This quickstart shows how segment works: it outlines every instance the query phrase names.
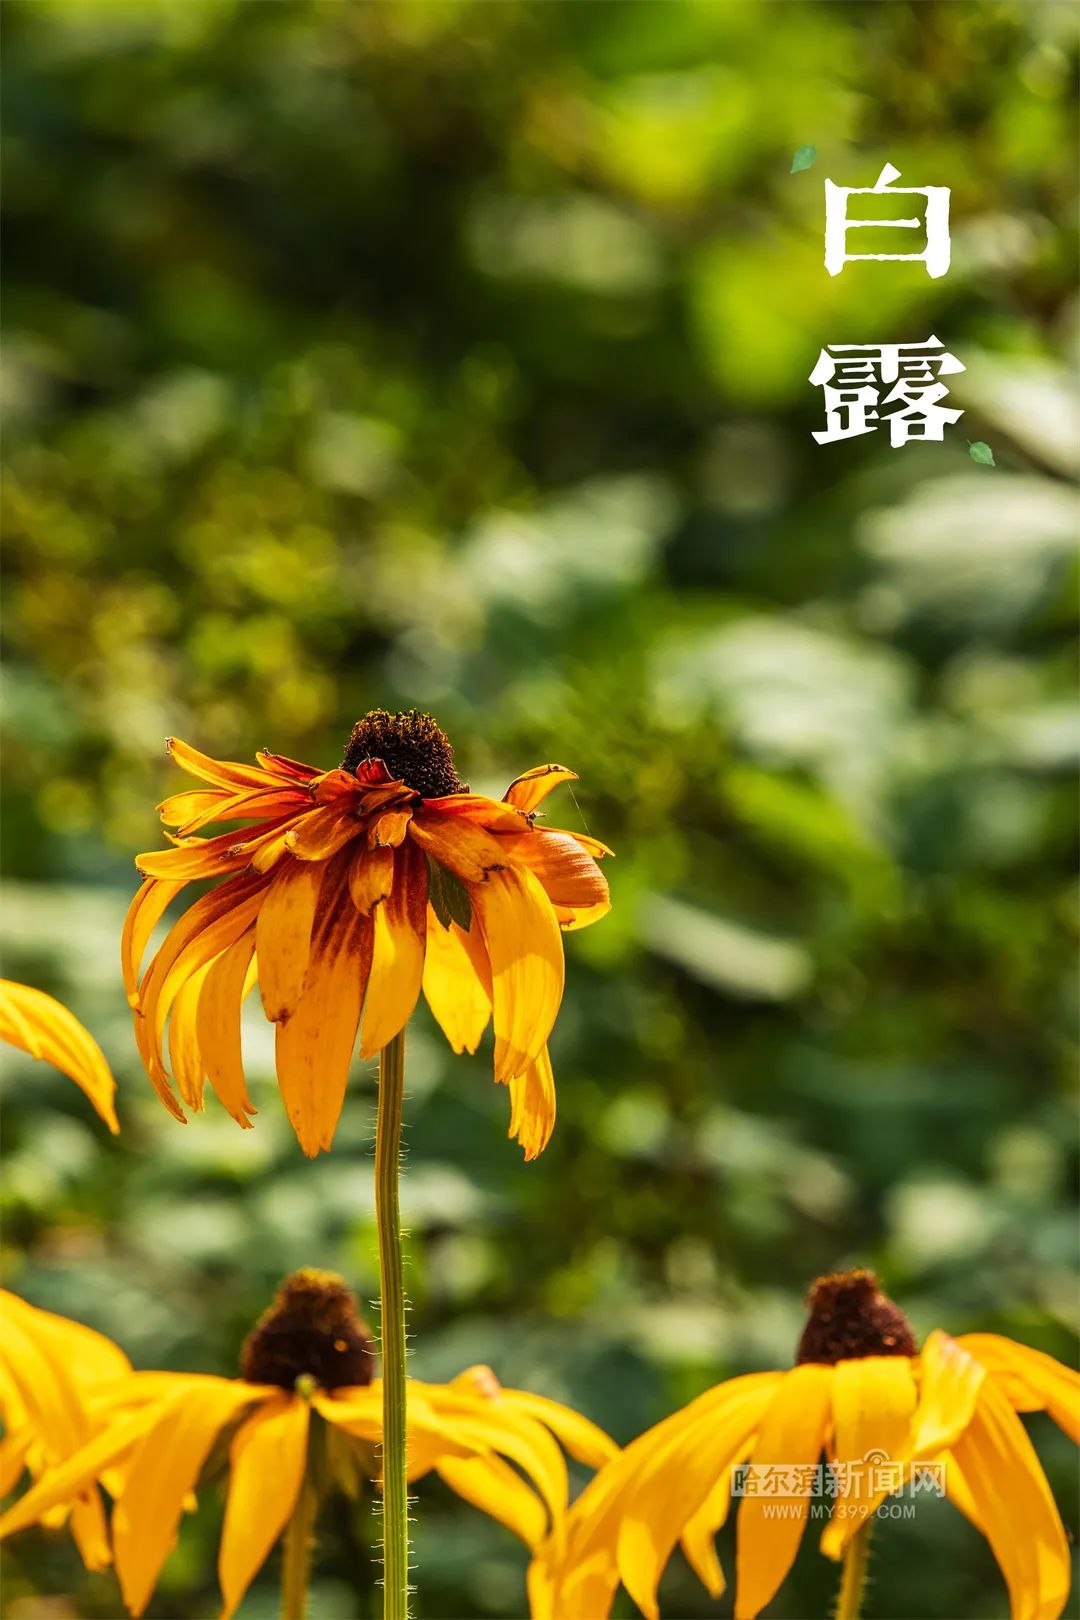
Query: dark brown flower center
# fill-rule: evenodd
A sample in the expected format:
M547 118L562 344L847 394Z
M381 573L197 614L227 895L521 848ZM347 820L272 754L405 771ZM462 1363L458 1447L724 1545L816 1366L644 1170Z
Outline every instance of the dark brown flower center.
M337 1275L315 1270L303 1270L290 1276L280 1287L271 1307L264 1313L244 1343L241 1358L242 1375L248 1382L276 1385L292 1391L300 1378L310 1379L323 1389L370 1384L375 1374L375 1355L372 1339L357 1317L355 1297Z
M821 1277L812 1286L806 1301L810 1314L796 1353L796 1362L834 1364L842 1360L876 1356L915 1356L917 1349L911 1328L902 1312L880 1289L876 1275L868 1270L859 1269Z
M381 759L395 780L401 780L424 798L439 798L467 790L455 771L452 745L434 719L414 709L406 712L372 711L354 725L341 767L354 772L366 759Z

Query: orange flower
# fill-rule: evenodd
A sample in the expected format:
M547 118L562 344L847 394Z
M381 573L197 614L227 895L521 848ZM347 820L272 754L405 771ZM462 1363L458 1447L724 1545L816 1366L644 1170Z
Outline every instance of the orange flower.
M67 1008L43 992L10 980L0 980L0 1039L37 1058L52 1063L80 1087L113 1133L119 1130L114 1104L115 1082L107 1062L96 1041Z
M188 1107L201 1109L205 1077L238 1124L251 1124L239 1039L241 999L257 980L265 1014L276 1026L277 1078L291 1121L305 1154L330 1147L341 1107L358 1027L361 1057L372 1057L405 1027L422 989L453 1050L474 1052L491 1017L495 1034L494 1078L511 1089L511 1132L531 1160L544 1149L555 1119L555 1094L547 1044L560 1004L565 974L560 930L585 926L609 909L607 885L596 862L610 851L585 835L535 825L545 795L575 774L560 765L542 765L513 781L501 802L470 792L456 777L451 746L434 721L426 715L373 711L355 726L341 767L326 772L264 751L255 766L215 761L174 738L166 745L174 761L207 786L171 796L159 808L175 848L136 857L145 880L128 913L121 952L142 1060L161 1099L178 1120L185 1117L165 1069L165 1030L177 1090ZM175 923L138 984L141 961L155 925L186 883L222 879ZM216 821L250 824L203 839L194 836Z

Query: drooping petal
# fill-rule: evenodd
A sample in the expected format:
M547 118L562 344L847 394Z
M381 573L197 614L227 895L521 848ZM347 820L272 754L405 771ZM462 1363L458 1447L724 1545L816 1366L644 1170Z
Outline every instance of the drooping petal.
M119 1130L114 1104L115 1082L103 1053L91 1035L66 1007L40 990L8 980L0 980L0 1039L36 1058L48 1062L65 1074L83 1091L113 1134Z
M197 1019L200 994L211 965L208 963L185 982L174 1001L169 1022L168 1045L171 1070L182 1099L193 1111L201 1111L204 1105L204 1082L206 1069L199 1043Z
M250 864L252 839L247 838L245 829L234 829L210 838L192 838L175 844L171 849L145 852L136 856L136 867L147 877L186 883L193 880L210 878L241 871ZM277 829L269 829L254 836L263 841L272 836Z
M1013 1407L1019 1411L1046 1410L1051 1418L1075 1443L1080 1444L1080 1373L1040 1351L995 1334L974 1333L960 1336L956 1342L982 1365L998 1384Z
M474 919L486 947L492 970L496 1081L504 1082L524 1073L541 1054L553 1027L562 997L565 969L559 929L550 904L537 879L524 869L490 871L484 882L469 887Z
M511 1115L507 1135L521 1144L526 1162L533 1160L541 1154L551 1137L556 1117L556 1096L552 1066L546 1045L538 1057L523 1073L510 1081Z
M295 760L283 755L266 750L257 750L256 759L261 767L272 774L303 783L307 783L321 774L318 768Z
M203 1463L218 1433L258 1395L256 1389L242 1382L210 1377L192 1377L160 1408L150 1408L153 1418L128 1474L126 1485L113 1513L114 1557L124 1599L133 1616L140 1616L148 1603L162 1566L174 1544L184 1500L194 1486Z
M206 805L183 821L175 823L178 837L183 839L216 822L256 822L289 818L311 807L308 795L291 787L279 787L214 796L216 803ZM193 799L201 795L187 795ZM242 836L238 831L233 837Z
M291 1516L304 1477L308 1440L310 1403L284 1392L273 1397L243 1422L230 1447L230 1481L217 1567L224 1601L221 1620L230 1620Z
M468 884L481 883L489 872L510 865L510 852L496 836L485 827L465 817L453 817L437 814L432 816L414 815L409 828L410 839L448 870Z
M791 1516L775 1517L769 1514L770 1499L752 1494L742 1498L737 1523L736 1587L735 1614L738 1620L753 1620L776 1594L790 1570L800 1544L808 1515L811 1484L801 1479L791 1479L787 1506L793 1509ZM792 1469L815 1464L822 1450L830 1417L833 1367L803 1363L785 1375L763 1417L751 1460L751 1467Z
M260 995L266 1018L275 1023L287 1020L295 1010L303 990L307 972L316 906L325 870L322 865L286 857L276 867L256 921L256 946Z
M170 827L178 827L226 802L232 796L225 788L183 790L169 796L157 805L157 812L164 825Z
M203 1063L217 1096L232 1117L244 1128L251 1127L248 1115L255 1112L248 1097L242 1063L241 1013L247 969L255 946L255 929L250 929L212 963L203 982L197 1009L197 1035Z
M503 1388L500 1397L525 1415L535 1418L549 1428L572 1457L592 1469L598 1469L618 1454L620 1448L602 1429L579 1413L555 1400L526 1391L513 1388Z
M429 905L427 913L427 940L422 983L424 994L433 1015L455 1053L475 1052L491 1015L491 1000L475 969L465 942L466 937L456 923L445 929Z
M334 808L319 808L305 814L285 836L286 848L299 859L309 861L326 861L362 832L364 826L357 817Z
M146 878L133 899L126 915L122 936L121 951L123 978L128 1001L133 1008L138 1002L137 986L143 955L155 927L171 901L185 886L186 880L174 881Z
M722 1472L702 1504L685 1524L680 1540L684 1555L712 1598L718 1599L725 1590L726 1580L715 1548L715 1537L727 1518L730 1509L733 1469L747 1459L753 1443L743 1447L734 1457L731 1464Z
M545 764L533 768L516 778L505 791L504 801L522 812L532 813L548 794L563 782L578 780L578 774L558 764Z
M686 1422L672 1425L638 1466L633 1486L623 1502L617 1547L619 1573L624 1585L649 1620L658 1620L657 1589L663 1569L687 1523L699 1509L720 1476L730 1465L732 1457L743 1449L775 1397L776 1377L767 1374L732 1380L714 1392L717 1400L683 1412Z
M389 897L394 881L394 851L390 848L368 849L365 844L358 844L350 853L351 858L348 870L348 885L353 902L362 913L370 914Z
M373 922L357 910L349 893L346 877L349 854L344 851L329 864L321 892L305 988L296 1009L288 1022L277 1025L277 1069L279 1086L300 1145L309 1157L330 1146L344 1099L348 1071L370 969L373 945Z
M934 1330L929 1335L920 1354L920 1398L912 1423L910 1454L916 1460L931 1458L946 1450L968 1425L986 1376L983 1366L953 1339L941 1330Z
M71 1503L113 1465L136 1447L151 1427L157 1414L154 1407L148 1407L112 1424L55 1467L51 1468L0 1517L0 1540L40 1521L54 1508Z
M843 1488L837 1494L833 1516L822 1537L821 1547L826 1556L836 1557L850 1535L850 1520L856 1520L855 1529L871 1517L888 1491L874 1488L877 1476L868 1458L901 1465L908 1452L917 1393L911 1360L905 1356L841 1359L833 1373L833 1446ZM902 1471L896 1485L903 1481Z
M1013 1620L1058 1620L1068 1600L1072 1570L1066 1534L1043 1471L1024 1427L994 1380L989 1378L982 1384L971 1420L952 1448L979 1521L1008 1585Z
M458 1458L443 1456L435 1464L436 1472L457 1495L507 1527L535 1551L548 1528L548 1515L543 1504L515 1470L496 1455L484 1457Z
M533 829L521 836L507 837L500 840L507 847L512 861L527 866L539 880L553 905L581 909L610 904L607 881L595 859L573 835L545 829Z
M72 1504L70 1518L70 1529L86 1568L98 1572L107 1569L113 1560L103 1503L98 1488L94 1486L80 1494Z
M361 1058L373 1058L406 1026L419 998L424 965L428 895L428 867L421 851L407 841L393 854L393 875L391 892L374 914L373 957L362 1017L360 1051Z

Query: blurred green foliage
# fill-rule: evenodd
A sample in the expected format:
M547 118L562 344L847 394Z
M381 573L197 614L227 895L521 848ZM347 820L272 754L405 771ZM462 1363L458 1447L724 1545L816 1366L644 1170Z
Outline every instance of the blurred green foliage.
M283 1272L305 1262L340 1267L368 1299L376 1278L371 1194L372 1068L360 1065L333 1153L305 1163L273 1093L270 1034L254 1017L245 1038L261 1115L245 1135L214 1107L181 1131L153 1100L134 1053L115 954L136 851L159 843L154 804L181 784L161 752L166 733L237 759L265 745L329 767L367 707L421 705L450 730L464 777L487 791L542 759L565 760L583 779L557 816L615 845L612 916L568 941L568 991L554 1047L561 1119L549 1150L528 1168L503 1138L508 1099L489 1082L489 1054L455 1061L424 1014L410 1036L407 1205L416 1372L442 1378L474 1361L578 1405L624 1440L721 1376L790 1360L806 1284L838 1263L874 1263L919 1328L991 1328L1073 1358L1073 771L1077 750L1071 643L1076 418L1062 360L1074 331L1073 8L1039 3L804 4L672 0L347 3L331 0L7 0L6 23L6 971L65 997L105 1044L121 1083L122 1137L110 1142L70 1083L20 1058L6 1070L6 1282L115 1336L141 1365L233 1371L241 1339ZM806 380L823 343L921 340L934 330L968 366L952 393L968 414L942 445L813 444L821 397ZM952 186L953 268L936 283L916 264L823 269L822 180L869 185L887 159L912 183ZM880 1533L872 1614L985 1620L1008 1612L1004 1587L983 1542L950 1508ZM426 1485L417 1511L421 1617L522 1615L524 1551L510 1536ZM86 1577L63 1536L25 1536L5 1560L6 1614L116 1616L111 1580ZM212 1615L218 1501L209 1494L166 1570L151 1616ZM341 1512L326 1523L315 1614L325 1620L365 1612L357 1526ZM821 1614L836 1578L809 1542L771 1614ZM664 1586L668 1616L721 1615L677 1560ZM1034 1423L1071 1528L1078 1518L1067 1447ZM273 1564L243 1610L247 1620L275 1612ZM814 172L789 174L793 150L817 146ZM998 467L972 465L967 438L990 444Z

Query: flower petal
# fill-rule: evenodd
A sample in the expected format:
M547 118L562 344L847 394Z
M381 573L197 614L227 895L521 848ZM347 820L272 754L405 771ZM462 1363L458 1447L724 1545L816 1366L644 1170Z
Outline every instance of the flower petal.
M0 980L0 1038L31 1056L48 1062L65 1074L83 1091L113 1134L119 1130L114 1104L115 1082L103 1053L93 1037L66 1007L40 990L8 980Z
M389 897L394 882L394 852L390 847L371 849L359 844L350 854L351 858L348 870L348 885L353 902L362 913L369 914Z
M876 1461L899 1462L907 1455L917 1394L911 1358L903 1356L842 1359L834 1368L832 1401L834 1425L833 1446L845 1488L838 1493L832 1519L822 1535L821 1549L827 1556L838 1557L852 1532L872 1516L888 1492L872 1490L871 1457Z
M110 1467L134 1448L154 1423L156 1412L152 1406L110 1425L81 1448L47 1472L0 1517L0 1539L39 1522L54 1508L70 1504Z
M199 1043L197 1022L199 999L206 976L212 964L208 963L185 982L175 999L169 1020L168 1045L171 1070L182 1099L193 1111L201 1111L204 1105L204 1082L206 1069Z
M414 815L409 826L409 837L442 865L468 884L483 882L488 872L510 865L510 852L496 836L485 827L465 817Z
M256 948L260 994L266 1018L275 1023L287 1020L295 1010L303 990L307 972L316 906L326 868L320 864L285 857L276 867L260 908L256 924Z
M598 1469L619 1454L619 1447L602 1429L579 1413L549 1398L513 1388L503 1388L499 1397L515 1407L518 1411L543 1423L556 1437L574 1459L593 1469Z
M809 1510L810 1484L796 1493L791 1516L780 1518L767 1515L768 1499L751 1495L742 1499L737 1524L737 1581L735 1607L736 1620L753 1620L777 1593L790 1569L801 1541ZM834 1367L803 1363L785 1375L763 1417L752 1457L752 1466L788 1468L816 1462L822 1450L830 1418Z
M199 999L197 1014L197 1036L207 1074L220 1101L233 1118L244 1128L250 1128L251 1122L247 1116L255 1112L248 1097L242 1063L241 1012L247 970L255 944L255 929L250 929L213 962L206 975Z
M295 1011L287 1022L277 1024L277 1078L288 1113L303 1151L310 1157L330 1146L343 1102L349 1067L372 957L373 928L371 919L358 912L349 894L346 878L349 855L345 851L333 859L325 875L314 932L306 985Z
M572 835L544 829L534 829L521 836L507 837L500 840L508 849L513 861L527 866L539 880L553 905L578 909L609 904L609 893L607 881L596 861Z
M332 807L313 810L303 816L285 836L286 848L301 860L314 861L326 861L364 830L358 817Z
M506 790L504 801L520 811L531 814L548 794L563 782L578 780L578 774L558 764L545 764L533 768L515 779Z
M435 1471L457 1495L504 1525L535 1551L548 1527L548 1515L543 1504L515 1470L497 1455L483 1457L459 1458L443 1456L435 1464Z
M971 1421L952 1447L977 1517L1008 1585L1013 1620L1057 1620L1067 1604L1071 1578L1071 1564L1065 1531L1041 1466L1021 1421L993 1379L987 1378L981 1388Z
M492 970L495 1047L495 1080L504 1083L523 1073L540 1055L553 1028L562 996L565 969L560 934L551 906L537 879L528 870L492 870L484 882L469 887L474 919L486 947Z
M961 1336L955 1341L979 1362L1001 1387L1011 1405L1018 1411L1046 1410L1051 1418L1075 1443L1080 1444L1080 1373L1040 1351L995 1334L974 1333Z
M259 788L275 785L273 777L257 767L234 762L216 760L202 753L178 738L166 738L166 752L183 771L217 787L235 790L246 787Z
M662 1572L686 1524L700 1508L720 1476L758 1427L777 1387L776 1376L767 1374L732 1380L711 1393L715 1399L688 1407L639 1461L631 1489L623 1501L617 1544L619 1574L629 1593L650 1620L658 1620L657 1589Z
M491 1000L473 965L473 960L464 942L466 937L456 923L445 929L429 905L427 913L427 939L422 982L423 991L432 1013L455 1053L475 1052L491 1015Z
M507 1135L522 1146L526 1162L533 1160L543 1151L551 1137L556 1117L556 1095L553 1073L547 1046L523 1074L510 1080L511 1114Z
M386 900L376 910L374 918L373 956L361 1026L360 1057L375 1057L403 1028L412 1014L420 994L424 964L428 894L428 867L422 851L406 841L394 854L392 888Z
M151 1596L161 1568L173 1546L185 1498L194 1487L204 1460L219 1432L253 1399L252 1386L216 1377L193 1377L185 1381L162 1408L151 1408L154 1417L133 1461L123 1492L113 1512L114 1557L124 1600L133 1615L140 1616Z
M221 1620L230 1620L293 1512L304 1477L308 1442L310 1403L284 1392L273 1397L246 1419L234 1437L230 1450L230 1481L218 1561L219 1578L224 1599Z
M130 1005L134 1007L138 1001L137 986L143 955L155 927L171 901L185 886L186 880L174 881L146 878L131 902L124 923L121 946L122 967L126 994Z

